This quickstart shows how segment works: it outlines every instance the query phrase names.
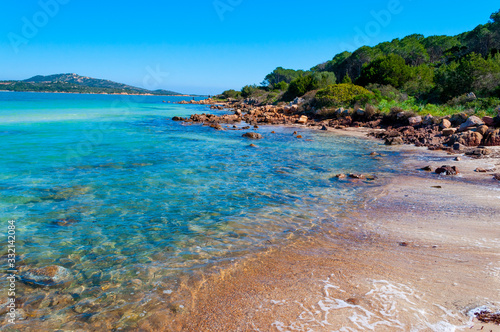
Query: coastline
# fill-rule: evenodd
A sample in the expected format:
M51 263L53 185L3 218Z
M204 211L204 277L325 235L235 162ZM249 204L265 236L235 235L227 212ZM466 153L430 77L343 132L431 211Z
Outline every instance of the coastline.
M295 241L257 254L234 265L222 269L212 277L204 277L189 285L191 299L184 312L173 312L171 306L157 312L138 326L145 331L248 331L336 331L345 326L355 330L395 331L414 329L418 331L465 331L474 328L489 331L500 331L499 325L481 323L467 315L473 309L487 305L492 310L500 310L500 266L497 259L500 254L500 234L494 231L500 224L493 216L500 213L498 202L500 191L494 180L486 185L477 183L476 175L467 173L463 182L451 177L430 176L413 171L422 162L414 159L422 153L418 151L404 161L410 171L402 176L394 177L381 187L369 189L365 206L359 210L346 212L345 221L350 220L341 230L333 226L313 236L305 236ZM448 155L432 152L436 157L451 159Z
M153 96L174 97L202 97L204 96L186 95L172 95L150 94L141 94L119 93L91 93L73 92L51 91L16 91L4 90L0 90L0 92L5 92L9 93L11 92L16 93L14 92L33 93L44 93L65 94L72 94L93 95L102 95L123 96Z
M442 290L440 280L446 280L458 273L462 262L456 264L454 272L434 273L432 260L437 252L442 266L456 260L455 255L463 255L462 261L474 261L470 268L497 274L497 266L483 267L492 262L497 250L476 255L475 248L453 248L454 241L415 236L415 234L432 234L433 222L442 213L447 214L449 210L440 205L418 212L426 223L424 231L401 222L412 217L412 209L391 221L393 214L403 212L406 203L413 206L425 203L421 200L437 193L444 196L444 205L449 201L463 213L460 225L468 226L467 211L477 211L482 208L488 213L499 214L493 207L477 202L464 209L460 203L469 203L465 198L455 202L455 191L467 192L472 185L478 195L487 188L482 185L485 175L473 172L475 166L488 167L491 161L499 166L496 152L481 159L465 158L457 164L462 174L457 177L444 177L418 169L429 164L435 167L453 163L456 155L404 145L385 149L404 152L405 173L386 182L387 177L381 177L366 191L364 205L354 207L342 216L342 226L334 225L291 236L292 240L284 243L269 243L266 249L255 251L247 256L212 265L193 275L186 275L174 284L162 284L153 292L140 297L139 311L117 308L112 311L104 311L67 323L66 329L109 330L119 326L123 330L165 331L178 330L198 331L229 330L269 330L280 331L307 330L309 323L300 318L317 311L322 314L314 318L313 331L332 330L353 321L336 321L334 313L340 309L343 318L364 314L366 319L379 318L363 328L373 327L375 331L402 330L386 325L396 320L406 325L415 323L408 317L384 317L385 305L395 303L416 314L418 310L428 310L428 319L416 323L448 327L470 324L463 313L477 304L474 308L483 304L488 292L482 289L477 299L464 305L461 298L456 298L452 306L437 299ZM371 129L362 128L331 129L323 135L344 135L361 137L366 140L380 141L372 136L367 136ZM467 286L469 299L474 297L474 291L484 279L479 272L474 280L459 280L454 283ZM406 296L413 303L418 303L423 298L432 305L412 311L415 307L405 307L408 303L398 303L397 296ZM319 128L291 124L287 125L302 134ZM447 228L455 225L454 220L446 219L447 223L436 235L446 234ZM435 286L429 296L420 286L426 286L428 281ZM140 289L132 281L127 286L133 294ZM433 274L424 282L418 283L421 274ZM484 243L481 233L476 229L471 238L475 236ZM487 186L499 184L486 173L489 177ZM482 222L491 231L496 225L488 225L486 216ZM458 286L453 286L447 296L452 298ZM420 191L414 188L425 182L430 182ZM407 193L414 194L413 201L407 202ZM390 199L398 198L401 202L395 206ZM393 295L382 293L382 289L394 291ZM494 280L488 283L498 289ZM44 329L44 322L40 321L40 330ZM494 232L485 232L486 238ZM453 315L444 314L444 308ZM385 303L386 296L393 296ZM439 185L442 189L432 188ZM444 248L448 251L437 251Z

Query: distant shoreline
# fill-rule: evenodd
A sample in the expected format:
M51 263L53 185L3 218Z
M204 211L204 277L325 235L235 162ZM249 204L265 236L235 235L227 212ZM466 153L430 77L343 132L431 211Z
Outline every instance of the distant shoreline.
M73 92L51 91L18 91L4 90L0 90L0 92L13 92L34 93L48 93L69 94L76 94L97 95L110 95L137 96L154 96L175 97L194 97L205 98L208 96L190 95L173 95L151 94L142 94L136 93L138 94L124 93L109 93L101 92L103 93L81 92Z

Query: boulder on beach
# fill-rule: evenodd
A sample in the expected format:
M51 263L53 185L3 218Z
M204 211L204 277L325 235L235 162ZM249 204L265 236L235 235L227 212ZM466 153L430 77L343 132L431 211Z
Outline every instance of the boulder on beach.
M465 131L469 129L470 128L476 127L484 124L483 120L476 116L470 116L465 122L460 125L459 131Z
M435 173L438 174L455 175L456 175L459 173L456 167L454 166L450 166L446 165L436 169Z
M485 133L484 140L484 145L487 146L500 146L500 129L493 129L495 130L490 129Z
M410 126L416 126L422 124L423 121L421 116L415 116L417 117L412 117L408 118L408 122Z
M386 145L400 145L404 144L404 142L402 138L400 137L390 137L386 139L385 144Z
M307 124L308 120L308 117L306 116L301 116L297 121L298 124Z
M448 119L444 118L441 122L440 127L444 129L450 128L452 125L452 124Z
M253 132L249 132L242 135L242 136L247 138L254 139L261 139L263 138L261 134Z
M43 287L52 287L63 286L70 283L72 280L71 274L68 269L61 266L53 265L52 266L42 267L44 268L31 269L27 271L20 276L20 280L24 283L32 286Z
M456 132L456 128L445 128L444 130L443 128L442 135L446 137L454 135Z
M481 144L483 137L483 135L482 135L478 132L467 131L462 133L455 134L451 136L448 142L449 145L453 145L455 143L459 143L465 146L477 146Z

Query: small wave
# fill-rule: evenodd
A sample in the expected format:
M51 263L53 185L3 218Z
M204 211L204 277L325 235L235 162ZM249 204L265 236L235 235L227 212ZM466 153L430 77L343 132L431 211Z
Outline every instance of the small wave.
M279 331L298 331L302 332L311 331L351 332L358 331L405 331L418 332L423 331L450 332L470 328L471 320L467 326L462 322L467 319L462 315L439 305L430 303L426 300L424 295L407 285L394 283L384 280L373 280L370 285L371 289L362 296L362 301L356 302L335 298L334 294L338 295L348 293L335 285L329 279L322 281L323 297L316 305L308 307L299 302L294 302L303 310L297 320L287 324L279 321L273 322L272 327ZM272 303L283 305L283 301L273 301Z

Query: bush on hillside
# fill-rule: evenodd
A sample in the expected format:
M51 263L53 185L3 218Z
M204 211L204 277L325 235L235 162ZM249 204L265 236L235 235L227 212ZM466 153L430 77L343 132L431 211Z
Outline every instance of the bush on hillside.
M222 97L226 99L230 99L228 98L235 99L239 99L237 98L241 97L241 92L231 89L229 90L227 90L222 93Z
M371 98L376 96L373 93L362 87L352 84L337 84L335 85L330 85L323 89L319 90L316 95L316 99L317 103L320 107L327 106L325 107L332 106L336 107L339 106L348 106L352 105L357 102L362 103L361 99L365 99L365 103Z

